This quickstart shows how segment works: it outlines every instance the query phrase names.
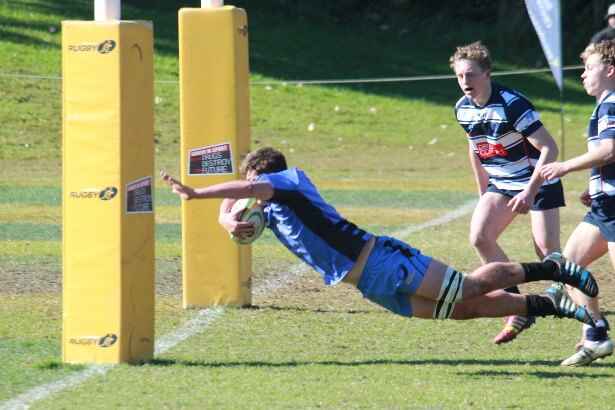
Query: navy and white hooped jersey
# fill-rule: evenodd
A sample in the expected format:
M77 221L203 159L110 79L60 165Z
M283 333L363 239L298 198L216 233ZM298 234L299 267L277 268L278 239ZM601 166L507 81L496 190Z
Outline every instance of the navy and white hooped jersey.
M294 167L277 173L263 174L258 177L259 181L265 180L270 182L274 189L274 194L264 209L268 226L282 244L302 260L324 276L324 284L333 285L341 281L354 265L365 244L373 235L361 229L343 217L321 197L314 185L303 171Z
M540 154L539 150L526 139L542 126L539 115L532 104L521 94L513 90L492 82L492 90L490 98L484 106L479 106L466 96L462 97L457 103L455 107L456 118L465 131L470 143L480 160L481 164L489 175L489 179L498 189L515 190L523 190L528 184ZM559 181L556 179L549 182L545 181L543 185Z
M588 151L596 149L600 144L600 139L615 138L615 91L613 91L597 104L590 119L588 131ZM591 168L589 183L589 193L593 199L615 195L615 162L598 167Z

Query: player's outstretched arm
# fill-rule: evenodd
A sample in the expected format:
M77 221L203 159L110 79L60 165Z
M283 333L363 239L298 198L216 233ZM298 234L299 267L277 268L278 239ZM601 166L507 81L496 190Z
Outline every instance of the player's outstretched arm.
M170 175L165 173L161 171L160 176L162 180L172 187L172 192L180 197L185 200L189 200L195 197L194 189L188 186L183 184L178 180L174 178Z
M601 166L615 161L615 139L609 138L605 138L600 141L600 145L596 148L581 155L572 158L563 162L546 164L540 168L541 175L548 180L559 177L562 177L571 172L588 169Z
M254 198L262 200L268 200L274 195L274 190L271 184L267 181L261 181L255 182L244 180L235 180L200 188L193 188L180 182L180 181L162 171L160 177L172 187L172 192L178 195L184 200L214 198L232 198L236 199L247 198Z

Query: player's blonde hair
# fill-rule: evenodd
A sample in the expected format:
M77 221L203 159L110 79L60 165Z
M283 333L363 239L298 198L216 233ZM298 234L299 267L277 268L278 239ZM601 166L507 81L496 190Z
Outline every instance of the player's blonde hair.
M455 72L455 65L462 60L471 60L476 62L483 71L491 69L492 61L489 51L485 45L480 41L476 41L476 42L456 48L456 52L450 57L449 61L451 69Z
M590 56L594 54L600 55L600 60L603 64L615 66L615 40L605 40L599 43L588 45L585 49L580 55L580 56L584 63L585 63Z

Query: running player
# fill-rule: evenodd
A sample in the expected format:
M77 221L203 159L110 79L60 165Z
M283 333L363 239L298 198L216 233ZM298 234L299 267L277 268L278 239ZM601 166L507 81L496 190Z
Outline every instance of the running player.
M589 181L589 189L582 193L580 197L582 203L590 208L587 214L572 233L565 246L564 255L574 261L585 264L590 264L608 252L615 268L615 40L606 40L597 44L590 44L581 55L585 65L585 69L581 76L587 94L596 97L598 101L589 121L588 138L588 152L563 162L550 163L542 167L540 171L543 178L550 179L562 177L570 172L591 169ZM576 353L561 363L566 366L583 366L613 353L613 344L608 335L608 324L604 318L599 315L599 304L597 298L589 298L575 291L572 296L583 303L600 318L595 329L590 327L584 328L584 335Z
M538 171L541 165L554 161L558 154L557 144L542 123L532 104L521 94L513 90L491 82L492 59L488 50L480 41L457 48L450 60L450 65L457 77L458 83L464 95L455 105L456 118L467 134L470 162L475 175L480 198L472 216L470 239L483 263L509 261L508 257L497 242L498 238L518 214L530 214L534 246L537 255L540 260L554 252L560 252L560 223L559 208L565 205L562 183L556 178L546 183ZM513 315L506 318L504 328L492 341L497 344L509 342L535 322L535 316ZM518 286L505 289L510 292L519 293Z
M297 168L288 168L283 154L274 148L263 147L247 155L240 168L246 179L222 183L195 189L183 184L166 173L161 173L161 178L172 187L172 191L183 199L227 198L221 203L219 221L232 235L242 237L254 230L251 223L236 221L239 211L229 212L237 198L255 197L263 204L268 226L283 245L322 275L327 286L343 282L353 285L368 299L399 315L432 319L467 319L481 317L500 317L513 314L520 315L570 317L592 326L595 322L584 307L574 304L561 285L551 285L543 296L512 294L498 289L529 281L550 280L569 284L592 296L597 295L598 289L592 275L581 267L567 262L560 256L548 256L544 262L524 263L499 262L487 264L468 275L449 266L392 237L374 236L345 219L323 199L306 174Z

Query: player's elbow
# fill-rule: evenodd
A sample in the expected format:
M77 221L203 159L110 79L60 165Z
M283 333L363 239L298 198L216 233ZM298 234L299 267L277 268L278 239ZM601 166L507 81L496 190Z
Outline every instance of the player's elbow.
M556 161L559 154L559 149L556 143L553 140L541 147L541 153L544 157L547 163Z
M551 161L555 161L558 158L559 154L559 149L557 145L558 144L553 144L549 151L550 157L553 160Z
M258 199L266 201L272 198L275 192L273 186L267 181L260 181L251 183L249 188L252 196Z
M604 165L605 164L609 164L613 162L615 162L615 150L610 150L606 152L603 158Z

